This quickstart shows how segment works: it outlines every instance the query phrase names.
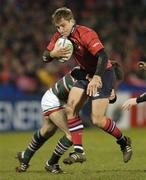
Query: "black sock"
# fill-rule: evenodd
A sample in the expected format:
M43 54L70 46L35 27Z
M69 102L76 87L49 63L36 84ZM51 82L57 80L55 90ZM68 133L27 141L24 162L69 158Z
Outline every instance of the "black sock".
M40 131L39 131L35 132L35 133L32 138L32 140L29 144L27 148L24 152L23 163L28 164L34 153L44 144L47 139L48 138L43 138L45 137L41 136Z
M72 142L65 136L64 136L61 138L60 139L57 144L55 149L50 159L49 161L48 159L48 164L50 165L54 164L58 164L58 162L61 157L64 153L65 152L69 149L69 146L70 148L72 146Z
M121 146L126 146L127 144L127 140L125 136L122 136L121 138L117 140L117 143Z

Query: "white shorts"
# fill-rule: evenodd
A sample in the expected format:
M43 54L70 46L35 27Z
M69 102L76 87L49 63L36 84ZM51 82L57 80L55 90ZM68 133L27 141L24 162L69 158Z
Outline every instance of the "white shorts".
M43 96L41 102L41 106L43 113L44 116L48 116L53 112L57 111L61 109L64 109L64 105L53 92L51 88L50 89L46 91L46 92Z

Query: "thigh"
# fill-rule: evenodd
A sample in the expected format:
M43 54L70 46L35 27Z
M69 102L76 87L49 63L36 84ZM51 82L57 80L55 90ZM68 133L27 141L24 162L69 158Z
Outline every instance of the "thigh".
M77 114L78 116L79 111L83 105L86 99L87 99L87 94L86 96L85 90L77 87L73 87L70 92L69 94L68 101L66 105L66 111L68 118L72 118L76 116Z
M74 85L69 94L67 105L69 105L79 108L82 106L87 98L86 92L87 86L89 82L88 80L78 80Z
M99 123L101 123L105 121L105 113L106 113L109 102L108 98L104 98L100 99L92 100L91 116L92 121L94 124Z
M108 69L107 69L104 74L102 78L102 85L103 83L101 90L100 88L94 96L92 96L93 101L95 99L106 98L110 97L113 87L114 89L115 83L115 76L114 72L112 68Z
M41 135L47 138L51 136L56 132L57 128L57 126L51 122L51 121L49 116L43 116L43 124L40 130Z
M84 101L87 97L85 93L85 90L77 87L73 87L70 92L68 97L68 101L67 104L72 104L77 105L78 104L82 104L83 101L84 103Z

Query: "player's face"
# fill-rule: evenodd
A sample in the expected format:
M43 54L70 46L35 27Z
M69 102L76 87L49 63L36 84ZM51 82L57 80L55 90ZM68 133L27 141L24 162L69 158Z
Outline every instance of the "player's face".
M64 19L63 17L58 23L55 23L55 25L57 29L57 30L61 35L65 37L69 36L70 33L74 24L74 21L73 20L69 20L69 21Z

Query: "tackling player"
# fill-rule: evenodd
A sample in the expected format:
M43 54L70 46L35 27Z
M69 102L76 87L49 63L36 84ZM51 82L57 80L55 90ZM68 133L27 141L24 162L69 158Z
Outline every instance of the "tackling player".
M36 132L34 134L31 141L25 151L17 153L17 156L16 156L20 163L20 166L16 168L17 173L18 172L24 172L28 170L30 160L37 150L49 139L54 135L58 127L59 128L66 134L61 138L60 138L53 153L51 158L46 163L45 169L50 172L55 173L62 173L63 171L58 164L58 162L60 158L68 148L72 145L70 132L69 132L66 121L66 115L64 109L64 103L66 103L68 96L69 92L73 85L76 80L73 77L73 76L80 79L85 79L86 73L82 71L77 72L80 68L74 68L70 73L66 74L63 78L56 82L54 86L48 90L46 92L43 96L41 101L41 105L43 113L43 124L41 128Z

